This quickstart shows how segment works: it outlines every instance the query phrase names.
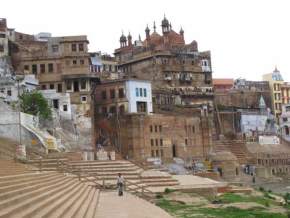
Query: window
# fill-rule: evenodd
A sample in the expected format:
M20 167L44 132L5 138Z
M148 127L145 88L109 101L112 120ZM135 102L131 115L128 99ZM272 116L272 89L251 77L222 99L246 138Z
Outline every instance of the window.
M0 34L0 38L6 38L6 35L2 33Z
M38 65L34 64L32 66L32 73L36 75L37 73L37 66Z
M68 81L66 85L66 89L68 90L72 90L72 82L70 81Z
M151 157L155 157L155 153L154 150L151 150Z
M162 127L163 126L159 125L159 132L162 132Z
M84 90L86 89L86 80L81 80L81 89Z
M139 89L137 88L135 89L136 95L136 97L139 97Z
M154 139L151 139L151 146L154 146Z
M68 111L68 109L67 105L63 105L63 111Z
M29 71L29 65L24 65L24 70Z
M158 144L158 139L155 139L155 145L158 146L159 142Z
M86 103L87 101L87 96L81 96L81 101L82 103Z
M40 64L40 71L41 73L45 73L45 64Z
M143 89L141 88L139 88L140 95L142 98L143 94Z
M77 49L76 44L72 44L71 46L73 47L71 47L73 52L75 52Z
M164 157L164 153L162 148L160 151L161 158L162 157Z
M156 156L159 157L159 150L156 150Z
M115 106L111 106L110 109L110 113L115 114L116 112L116 107Z
M50 86L50 89L54 89L54 84L50 84L49 88Z
M188 139L185 139L185 145L188 145Z
M192 126L192 132L195 133L195 126Z
M77 60L73 60L72 64L73 62L73 65L77 65Z
M60 83L58 84L57 85L57 90L58 92L62 92L62 84Z
M147 97L147 91L144 87L143 91L144 93L144 97Z
M102 113L103 115L107 114L107 107L102 107Z
M122 88L120 88L118 94L119 92L119 98L124 98L124 89Z
M102 94L102 98L104 101L107 97L106 92L106 90L104 90L100 93L102 93L101 96Z
M110 91L110 98L113 99L115 98L115 91L116 90L112 89Z
M46 89L46 85L41 85L41 89L44 90Z
M48 66L48 72L51 73L53 72L53 63L49 63Z
M4 45L0 44L0 52L4 52Z
M84 46L81 42L78 46L79 46L79 51L84 51Z
M112 70L112 66L110 64L109 66L109 72L113 71Z
M52 52L53 52L55 53L59 51L59 46L57 45L52 45Z
M163 139L160 139L160 146L163 146Z
M153 127L154 126L150 125L150 132L153 132Z
M86 64L85 63L85 62L82 58L80 61L81 66L82 65Z
M11 90L7 90L7 94L8 96L12 96L12 91Z
M158 126L156 124L155 126L155 132L159 131L158 130Z
M120 114L124 114L125 112L125 107L126 106L123 105L119 106L119 112Z

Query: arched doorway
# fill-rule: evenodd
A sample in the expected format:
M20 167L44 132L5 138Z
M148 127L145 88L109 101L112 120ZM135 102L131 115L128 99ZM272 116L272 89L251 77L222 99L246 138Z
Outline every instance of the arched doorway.
M287 126L283 127L285 128L285 135L288 136L289 136L289 127Z
M176 146L174 143L172 146L172 154L173 158L177 157Z

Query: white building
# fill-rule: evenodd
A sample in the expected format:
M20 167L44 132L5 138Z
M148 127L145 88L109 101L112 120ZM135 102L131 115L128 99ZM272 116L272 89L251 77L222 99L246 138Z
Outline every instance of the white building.
M18 94L20 95L24 92L29 92L34 90L38 88L39 83L37 79L36 80L35 75L26 75L22 78L17 81L15 77L10 76L6 75L7 76L0 76L0 97L4 99L7 102L13 102L18 100Z
M72 119L72 112L70 98L70 94L68 93L59 93L55 91L57 90L52 89L50 90L42 90L40 91L43 95L48 101L50 106L55 110L62 119Z
M280 119L280 126L281 134L284 139L288 141L290 141L290 104L285 104L287 105L282 105L282 113Z
M126 96L128 100L128 112L131 113L144 112L148 114L152 113L153 112L152 99L152 95L151 82L147 81L139 80L127 80L125 85L126 89Z

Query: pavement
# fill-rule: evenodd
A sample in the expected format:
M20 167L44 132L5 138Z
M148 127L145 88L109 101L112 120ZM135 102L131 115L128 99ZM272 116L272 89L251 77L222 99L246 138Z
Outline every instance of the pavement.
M173 217L160 208L148 202L129 193L125 192L123 197L117 196L117 191L102 191L100 194L99 204L98 205L96 217L99 218L171 218Z

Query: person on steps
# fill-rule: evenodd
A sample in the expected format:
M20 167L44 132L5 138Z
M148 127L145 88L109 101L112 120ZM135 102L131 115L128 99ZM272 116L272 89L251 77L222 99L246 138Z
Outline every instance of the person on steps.
M118 190L118 194L119 196L123 196L124 182L125 182L124 177L120 174L122 173L118 173L117 184Z

